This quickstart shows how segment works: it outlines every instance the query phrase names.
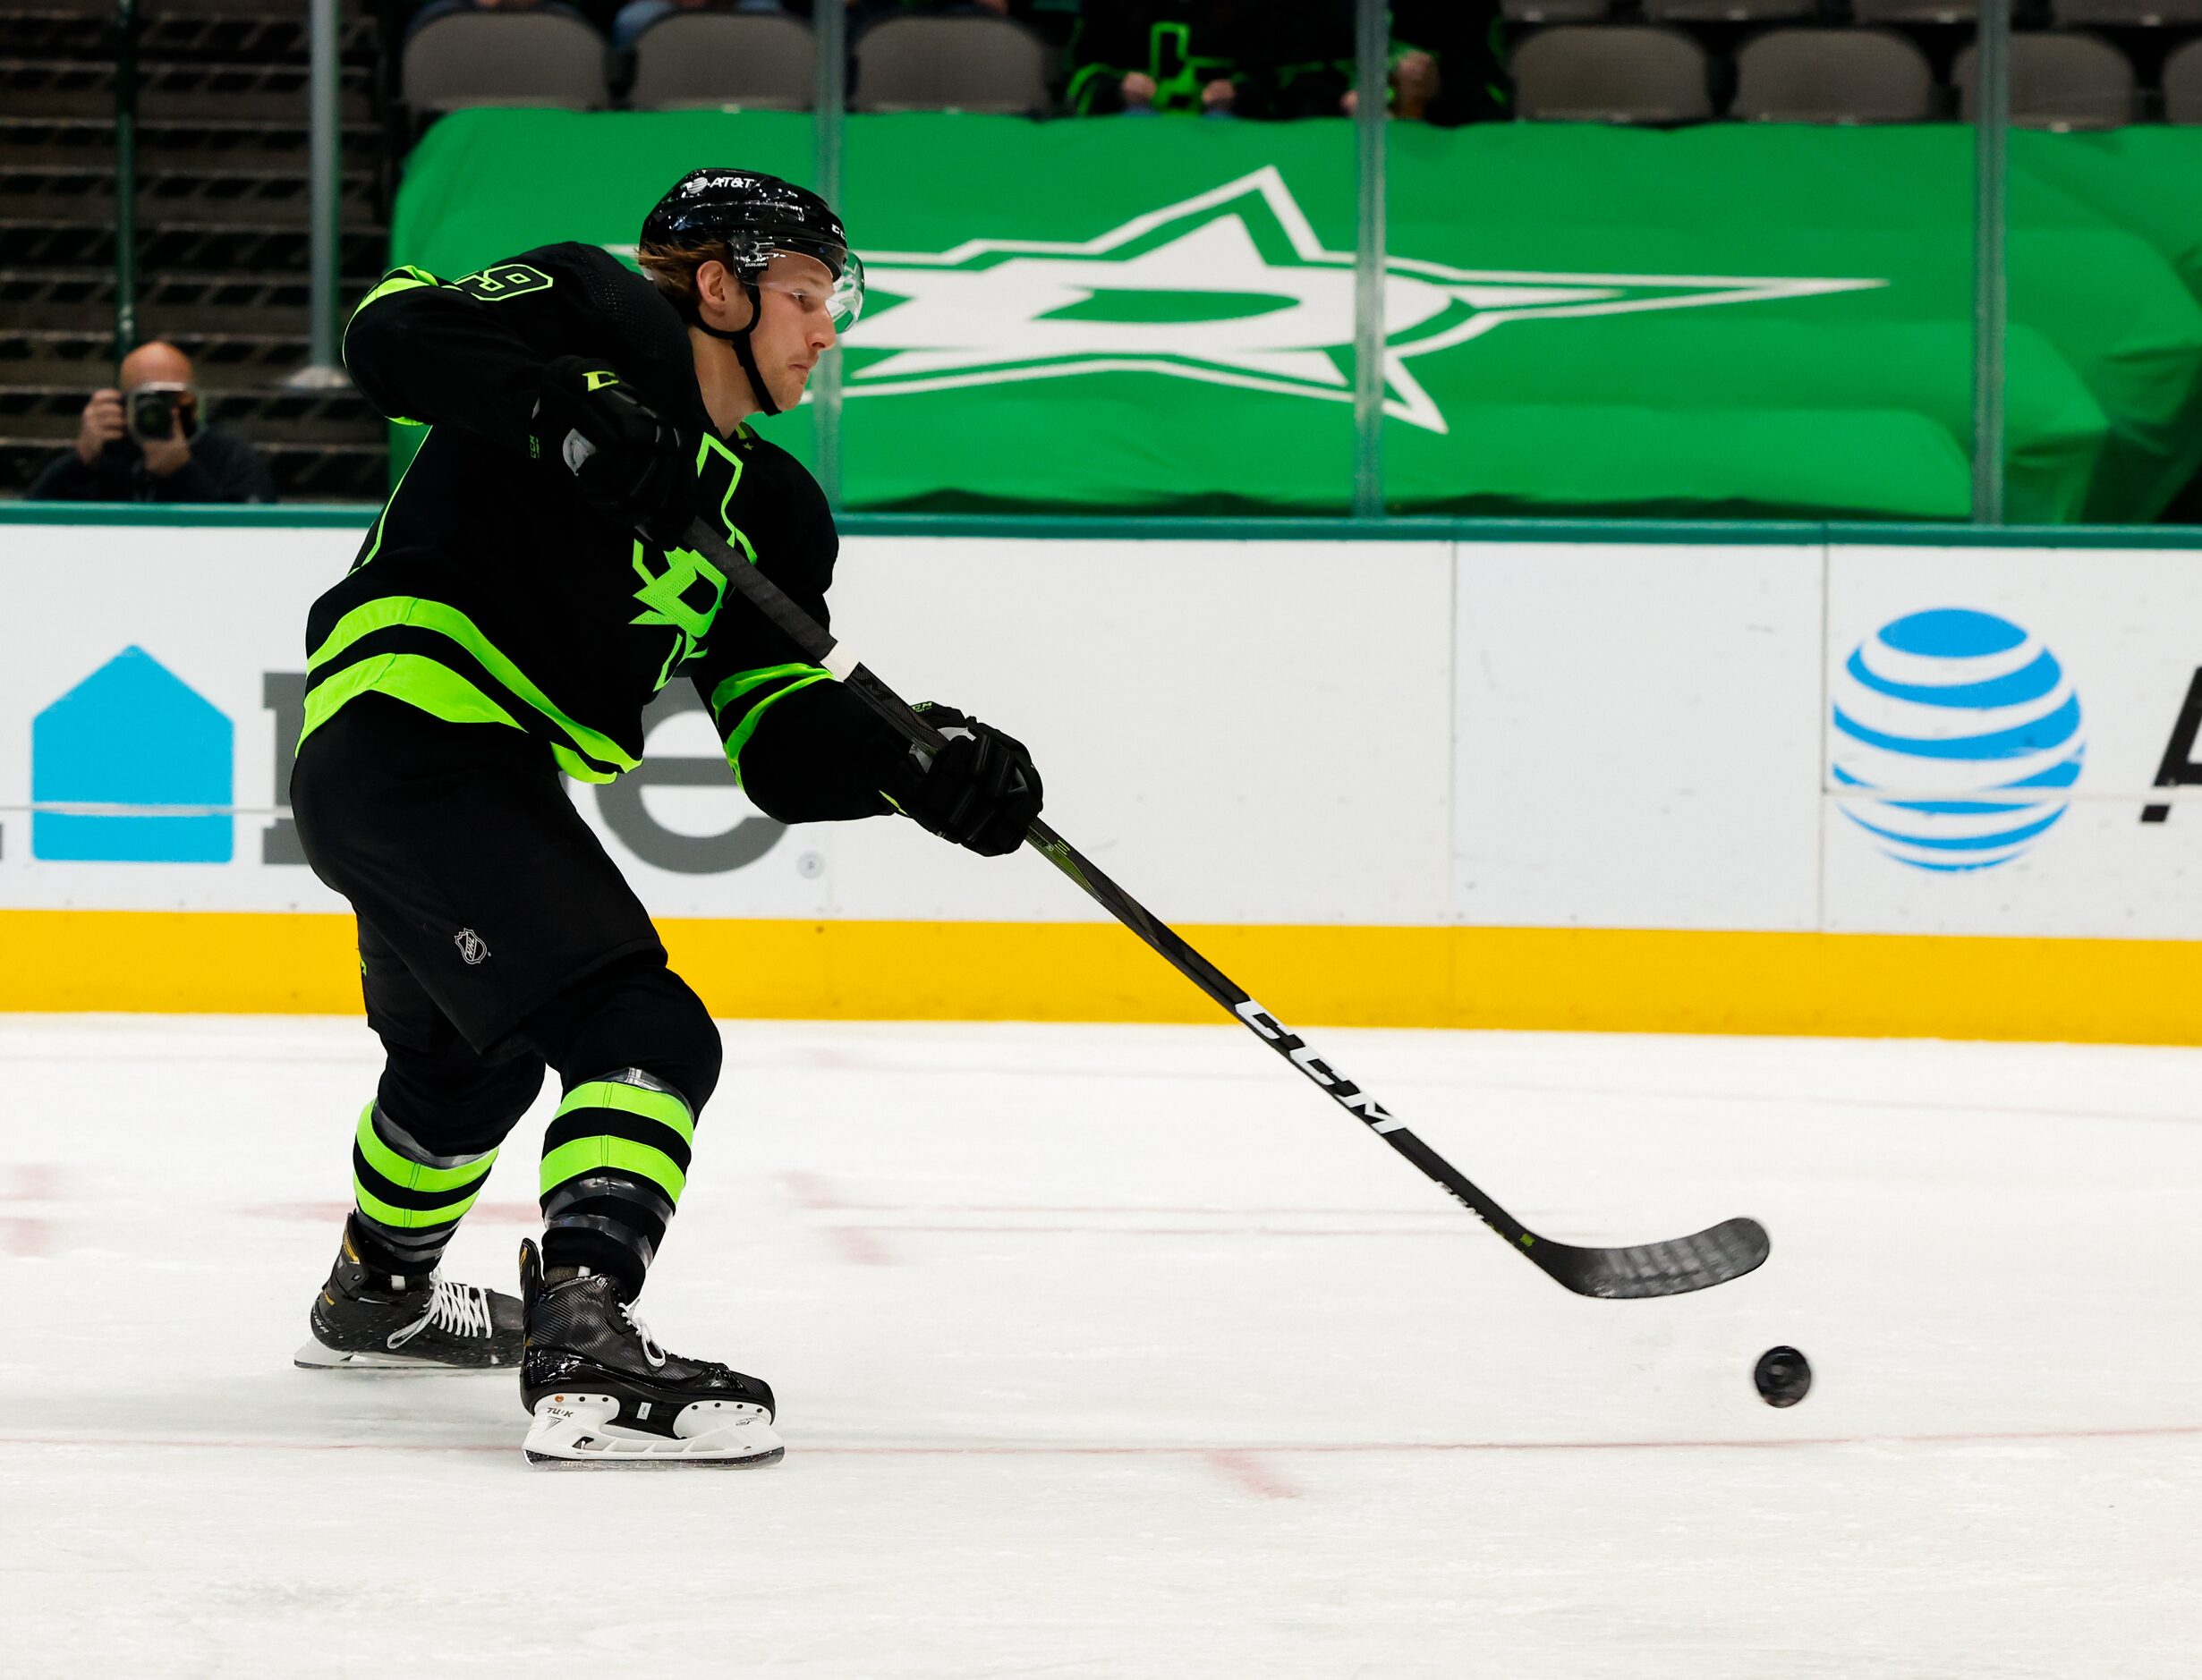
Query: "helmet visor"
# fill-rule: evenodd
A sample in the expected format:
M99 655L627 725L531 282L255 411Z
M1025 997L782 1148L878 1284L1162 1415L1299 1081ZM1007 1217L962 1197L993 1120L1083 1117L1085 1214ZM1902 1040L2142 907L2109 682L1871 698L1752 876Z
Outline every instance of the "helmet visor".
M761 289L792 297L804 311L822 310L829 316L837 334L846 332L859 318L864 300L865 278L862 261L854 252L837 251L837 268L823 263L818 251L780 247L770 252L770 259L792 259L795 260L768 260L752 282Z

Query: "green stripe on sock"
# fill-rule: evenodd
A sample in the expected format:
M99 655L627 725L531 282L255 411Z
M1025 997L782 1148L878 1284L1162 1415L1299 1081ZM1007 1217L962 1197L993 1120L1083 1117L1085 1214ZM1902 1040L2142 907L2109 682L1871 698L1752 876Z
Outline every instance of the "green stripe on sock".
M497 1153L494 1150L476 1160L457 1167L441 1168L415 1162L395 1152L383 1140L373 1125L374 1105L370 1102L361 1114L357 1136L360 1150L370 1166L397 1187L415 1191L458 1190L479 1183L489 1172Z
M606 1167L652 1181L676 1203L684 1185L684 1174L670 1157L659 1150L620 1137L592 1137L572 1141L548 1153L541 1161L540 1192L546 1196L567 1180Z
M566 1094L556 1113L558 1117L586 1107L608 1108L658 1120L679 1134L684 1142L693 1143L693 1120L685 1102L674 1094L614 1081L596 1081L581 1084Z
M384 1201L366 1188L355 1176L355 1195L360 1211L378 1224L402 1229L422 1229L455 1222L474 1204L479 1191L454 1202L429 1209L401 1209Z

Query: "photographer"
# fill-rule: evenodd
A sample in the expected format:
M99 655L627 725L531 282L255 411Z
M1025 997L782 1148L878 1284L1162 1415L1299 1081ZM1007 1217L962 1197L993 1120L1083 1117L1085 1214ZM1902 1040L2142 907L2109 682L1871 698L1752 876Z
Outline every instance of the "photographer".
M85 406L74 446L48 463L27 493L28 499L196 504L269 502L276 498L268 471L251 445L217 426L200 421L191 361L174 346L156 340L134 350L122 363L119 389L97 390Z

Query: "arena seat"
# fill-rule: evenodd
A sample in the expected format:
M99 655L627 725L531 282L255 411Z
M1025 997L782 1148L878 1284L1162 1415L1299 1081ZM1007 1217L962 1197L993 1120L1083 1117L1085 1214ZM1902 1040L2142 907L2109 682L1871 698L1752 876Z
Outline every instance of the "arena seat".
M1014 21L982 16L910 16L885 19L866 30L857 40L851 109L868 112L943 110L1007 115L1044 114L1049 107L1049 47L1037 35Z
M2167 57L2161 75L2166 122L2186 125L2202 124L2202 38L2185 43Z
M2010 114L2014 125L2055 130L2105 129L2134 123L2139 116L2138 84L2131 64L2117 48L2096 36L2077 33L2028 32L2011 37ZM1977 107L1977 49L1969 45L1957 55L1951 78L1959 91L1960 115L1971 122Z
M1913 123L1929 121L1938 115L1937 92L1931 67L1921 49L1902 36L1883 30L1797 28L1773 30L1746 44L1737 56L1738 83L1730 115L1744 121L1827 123Z
M808 110L815 104L816 46L809 23L790 15L681 11L666 16L646 29L634 42L635 74L627 102L637 110L736 106L784 111Z
M1694 39L1676 30L1643 26L1586 27L1562 26L1538 32L1516 49L1511 64L1517 115L1524 120L1592 122L1647 125L1677 124L1709 120L1713 115L1706 55Z
M600 108L609 105L605 40L591 26L574 17L534 12L497 9L450 14L424 23L404 44L400 81L405 103L418 112L438 112L476 106L522 106L582 109Z

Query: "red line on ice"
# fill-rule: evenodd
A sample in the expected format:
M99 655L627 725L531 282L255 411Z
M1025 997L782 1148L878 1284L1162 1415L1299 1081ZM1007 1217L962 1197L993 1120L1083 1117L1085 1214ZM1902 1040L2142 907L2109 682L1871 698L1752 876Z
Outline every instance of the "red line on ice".
M792 1172L780 1175L783 1187L792 1199L807 1210L833 1210L846 1209L851 1206L836 1190L829 1180L821 1175L809 1172Z
M859 1226L831 1226L825 1227L846 1260L856 1264L871 1266L886 1266L894 1263L893 1255L871 1229Z
M22 1258L43 1258L53 1252L54 1225L49 1215L29 1212L0 1216L0 1235L5 1237L3 1245L9 1255ZM20 1163L9 1168L13 1186L0 1200L46 1205L64 1200L64 1169L55 1163Z
M1208 1449L1200 1455L1219 1473L1243 1491L1259 1498L1275 1499L1299 1498L1299 1489L1276 1472L1259 1452L1234 1449Z

